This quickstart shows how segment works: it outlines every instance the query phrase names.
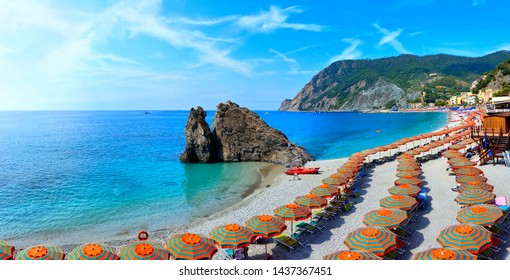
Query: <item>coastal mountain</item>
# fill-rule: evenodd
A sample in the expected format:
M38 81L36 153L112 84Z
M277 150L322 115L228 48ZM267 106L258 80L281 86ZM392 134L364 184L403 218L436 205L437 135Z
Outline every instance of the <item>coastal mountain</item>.
M211 131L205 119L206 113L200 106L196 109L192 108L185 128L186 142L185 151L180 155L180 160L186 162L223 162L256 161L270 162L286 166L297 165L303 165L308 161L313 160L312 156L305 152L303 148L292 143L288 139L282 132L271 127L255 113L230 101L218 104Z
M473 93L486 92L492 92L494 97L501 97L510 95L510 60L500 63L496 68L489 72L484 73L484 75L478 80L476 85L473 89Z
M278 111L314 111L359 110L366 111L396 108L408 108L410 103L441 103L448 99L452 94L469 90L471 83L479 78L484 72L492 70L501 62L510 59L510 51L500 51L481 57L474 58L442 54L436 55L419 56L406 54L395 57L377 59L347 60L335 62L315 75L301 90L293 99L286 99L282 103Z

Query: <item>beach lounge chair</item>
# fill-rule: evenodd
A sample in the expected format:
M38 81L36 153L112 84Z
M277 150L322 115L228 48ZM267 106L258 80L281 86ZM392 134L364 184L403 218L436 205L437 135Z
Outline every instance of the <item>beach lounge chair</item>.
M399 254L398 254L396 250L393 250L382 257L385 259L388 260L395 260Z
M297 223L296 227L304 229L304 230L312 235L314 235L318 234L319 228L317 226L304 222L302 222L298 224Z
M351 210L353 205L352 202L348 201L350 202L348 202L342 207L341 208L342 211L346 213L350 211Z
M282 235L275 236L273 237L276 242L281 245L285 247L292 253L294 252L294 251L298 246L298 241L291 238L291 237L282 234Z
M318 223L322 221L327 222L329 222L333 217L334 216L324 211L319 211L315 213L314 212L314 217L312 218L312 222Z
M291 235L291 238L297 241L300 246L305 247L309 245L308 237L306 236L306 232L308 232L304 229L299 229L298 227L298 230Z
M486 228L491 232L498 237L502 237L507 232L504 229L496 225L491 225Z
M358 188L356 187L349 192L349 196L354 197L356 198L360 196L360 192Z
M481 252L478 252L480 253L476 256L481 259L491 260L493 259L491 257L493 253L492 249L489 248Z
M334 216L335 216L341 211L341 207L335 207L330 205L330 206L325 207L324 210L325 212Z

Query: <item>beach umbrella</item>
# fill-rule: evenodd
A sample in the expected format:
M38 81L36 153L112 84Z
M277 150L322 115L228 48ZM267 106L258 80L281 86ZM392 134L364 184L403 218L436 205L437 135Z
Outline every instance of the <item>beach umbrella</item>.
M397 172L404 171L416 170L420 170L420 167L418 166L402 165L403 166L398 166L397 168Z
M394 208L403 210L408 211L415 207L417 203L416 199L414 197L402 195L391 195L380 200L380 206L384 208L390 208L394 209Z
M462 161L458 162L455 162L451 163L451 167L454 169L462 167L471 166L475 166L475 163L470 161Z
M472 254L465 250L456 249L452 248L432 248L415 254L412 259L415 260L476 260L477 256Z
M396 173L396 176L400 178L413 177L415 177L421 175L421 171L419 170L403 170L405 171L400 171Z
M226 224L228 225L221 226L214 229L210 232L210 235L215 242L219 244L223 248L227 248L234 249L243 248L249 246L254 240L257 236L247 227L241 226L237 224Z
M463 192L469 190L482 190L490 192L494 191L493 190L493 186L484 182L474 181L476 182L471 182L460 184L459 189L458 187L458 192Z
M287 220L291 221L291 230L293 233L293 221L298 221L307 219L312 216L311 215L309 208L304 207L294 203L295 204L289 204L282 206L279 207L275 209L274 210L275 215L283 219L283 220Z
M257 236L263 238L269 238L280 234L287 229L287 227L284 221L277 217L269 215L262 215L258 216L255 216L251 218L246 222L246 226ZM268 256L267 243L266 241L265 246L266 256Z
M32 246L18 252L15 258L17 260L62 260L65 258L65 254L59 246L53 245L35 245L37 246Z
M457 175L461 175L472 176L479 175L483 176L483 171L477 168L473 167L466 167L462 168L459 168L454 170L455 174Z
M73 250L68 257L69 260L119 260L120 258L116 253L115 248L101 243L88 243L79 246L73 249Z
M479 225L484 226L496 224L500 222L504 218L503 210L499 207L495 205L489 205L483 204L464 208L458 211L456 219L461 223Z
M15 249L16 248L5 241L0 241L0 260L10 260L13 258L13 254Z
M186 233L180 234L174 236L170 239L166 241L166 248L172 257L177 260L210 260L217 252L216 244L214 240L206 237L191 233Z
M403 185L401 184L408 185L414 185L419 186L422 184L423 180L415 177L410 177L412 178L400 178L394 181L394 184L397 185Z
M456 158L463 157L462 153L459 152L455 150L447 150L443 152L440 154L444 157L449 158Z
M418 168L420 167L419 163L415 160L408 160L406 161L400 161L397 166L397 168L399 167L406 166L410 166Z
M356 251L342 250L323 256L322 260L382 260L382 258L378 256L371 252L361 251Z
M349 233L348 234L344 242L345 245L351 250L355 250L368 251L373 253L378 256L382 257L396 248L396 234L385 228L379 227L366 227L362 228L359 228Z
M493 233L481 226L474 225L468 224L463 224L461 225L454 225L442 230L436 240L441 246L455 248L468 251L473 254L477 254L483 251L491 246L492 242L492 234Z
M332 186L325 184L323 184L317 187L313 188L312 188L310 192L318 196L328 198L332 197L338 193L338 189Z
M458 204L465 205L471 205L489 203L493 203L496 196L491 192L489 192L481 190L468 190L459 194L455 199L455 200Z
M462 162L462 163L466 162L470 162L470 160L464 157L453 157L451 158L447 159L448 163L452 164L454 163L458 163Z
M170 257L169 253L162 244L156 242L145 240L138 240L140 241L135 241L121 247L119 256L123 260L168 260Z
M345 177L337 178L332 178L330 177L325 179L321 182L325 185L334 185L338 186L340 185L344 185L348 183L350 179L344 178Z
M421 188L417 186L404 184L402 184L390 188L389 190L388 188L389 193L395 195L399 195L416 196L421 192Z
M363 223L368 226L375 226L387 228L393 228L398 227L407 222L408 216L406 211L398 209L387 209L383 208L381 209L373 210L365 214L363 219Z
M307 195L297 197L294 202L297 204L310 208L310 209L321 208L327 205L327 202L325 198L318 196L314 194L305 194Z
M486 182L487 180L487 178L483 176L470 176L462 175L456 177L456 181L459 183L477 182Z

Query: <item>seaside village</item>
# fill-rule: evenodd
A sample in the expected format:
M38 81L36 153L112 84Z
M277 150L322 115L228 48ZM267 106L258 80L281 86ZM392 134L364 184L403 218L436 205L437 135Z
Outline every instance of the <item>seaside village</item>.
M449 112L449 125L440 130L399 140L393 143L358 152L346 159L326 161L318 167L309 162L307 167L321 172L317 174L303 174L297 169L288 175L282 174L275 179L275 187L247 202L247 210L254 204L262 205L267 196L283 196L286 200L282 205L268 204L275 208L252 213L243 210L243 215L226 215L215 221L223 224L205 223L186 232L170 235L156 235L143 230L130 242L113 246L101 243L89 243L70 247L42 244L24 248L15 248L15 244L0 241L0 257L4 259L27 260L44 260L59 259L78 260L105 259L109 260L206 259L226 260L263 259L384 260L484 260L508 258L510 220L507 216L510 212L507 199L510 194L510 164L509 151L510 109L493 107L489 110L462 110Z

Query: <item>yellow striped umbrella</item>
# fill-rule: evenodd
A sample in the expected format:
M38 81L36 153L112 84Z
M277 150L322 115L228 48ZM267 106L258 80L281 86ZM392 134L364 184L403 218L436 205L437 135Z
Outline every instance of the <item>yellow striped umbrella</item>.
M477 254L482 251L488 248L492 245L492 233L483 227L475 225L467 224L460 225L454 225L442 230L436 240L441 246L455 248L468 251L473 254Z
M15 247L9 244L5 241L0 241L0 260L10 260L13 258L13 254L15 249Z
M477 182L486 182L487 180L487 178L483 176L469 176L461 175L463 176L458 176L456 177L456 181L459 183Z
M171 239L166 241L166 247L172 257L177 260L208 260L212 259L217 252L216 244L214 240L203 236L191 233L185 233L173 236Z
M170 257L169 253L162 244L151 241L145 240L141 240L139 241L135 241L121 247L119 256L123 260L168 260Z
M503 210L499 207L495 205L490 205L482 204L464 208L458 211L456 219L461 223L479 225L484 226L496 224L500 222L504 218Z
M389 190L388 188L389 193L395 195L399 195L416 196L421 192L421 188L417 186L404 184L402 184L390 188Z
M383 208L381 209L373 210L365 214L363 219L363 223L368 226L375 226L387 228L394 228L406 223L408 218L407 212L403 210L397 209L387 209Z
M65 258L65 254L59 246L53 245L37 245L35 246L29 247L25 249L18 252L15 259L18 260L62 260Z
M363 228L359 228L349 233L345 239L344 244L351 250L355 250L368 251L373 253L376 255L381 257L388 253L392 251L396 248L396 234L385 228L377 227L365 227Z
M327 205L327 200L323 197L318 196L314 194L305 194L307 195L297 197L294 202L299 205L310 208L311 209L321 208Z
M391 195L380 200L380 206L384 208L394 208L403 210L408 211L415 207L417 203L416 199L410 196L400 195Z
M112 247L105 244L99 243L88 243L74 248L68 257L69 260L119 260L120 258L116 253L115 248Z
M476 260L477 256L472 254L467 251L458 249L450 248L433 248L417 253L413 256L413 260Z
M237 224L226 224L228 225L218 227L212 230L210 234L213 240L217 243L223 248L228 248L232 249L243 248L249 246L254 240L257 236L247 227L241 226Z
M329 198L334 196L338 193L338 189L337 188L326 184L323 184L317 187L313 188L312 188L310 192L318 196Z
M490 192L494 191L493 190L493 186L484 182L474 181L476 182L472 182L464 183L460 185L458 190L459 192L463 192L469 190L482 190Z
M493 203L496 196L493 193L481 190L468 190L459 194L455 199L455 200L458 204L465 205L471 205L489 203Z
M395 185L413 185L420 186L423 182L423 180L415 177L410 177L412 178L400 178L394 181Z
M356 251L342 250L323 256L322 260L382 260L382 258L378 256L371 252L361 251Z

